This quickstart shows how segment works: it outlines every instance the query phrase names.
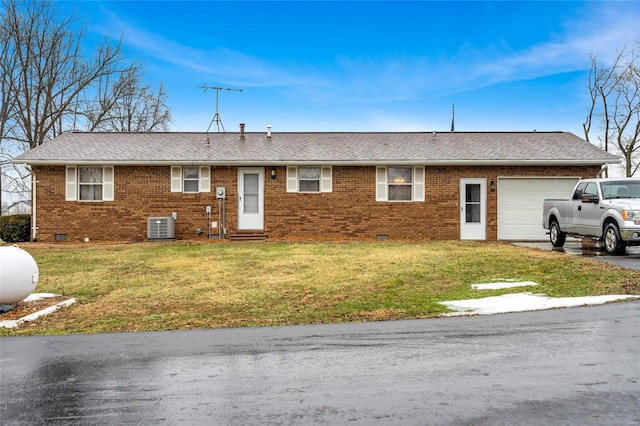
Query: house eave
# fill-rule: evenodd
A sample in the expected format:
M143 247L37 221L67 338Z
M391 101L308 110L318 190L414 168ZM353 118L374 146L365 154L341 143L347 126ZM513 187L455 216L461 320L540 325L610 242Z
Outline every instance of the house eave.
M604 160L600 159L584 160L542 159L528 160L502 160L488 159L484 160L464 159L456 160L452 159L434 160L406 159L364 160L297 160L293 159L281 160L231 160L227 161L213 160L161 160L151 161L96 159L87 160L83 159L71 160L34 160L25 159L12 161L16 164L21 164L37 166L95 165L136 166L204 165L217 166L282 166L308 164L313 165L357 166L406 165L441 166L591 166L600 166L604 164L620 164L623 160Z

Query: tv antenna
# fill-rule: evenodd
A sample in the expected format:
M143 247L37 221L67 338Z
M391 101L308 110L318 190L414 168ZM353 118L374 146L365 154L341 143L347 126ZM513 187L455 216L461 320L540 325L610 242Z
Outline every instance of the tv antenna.
M215 86L209 86L205 83L201 86L197 86L203 89L203 91L212 90L216 90L216 111L214 116L207 129L207 134L215 121L216 124L217 132L220 133L220 127L222 127L223 132L226 132L219 113L219 93L221 90L242 92L244 90L240 89L227 88Z

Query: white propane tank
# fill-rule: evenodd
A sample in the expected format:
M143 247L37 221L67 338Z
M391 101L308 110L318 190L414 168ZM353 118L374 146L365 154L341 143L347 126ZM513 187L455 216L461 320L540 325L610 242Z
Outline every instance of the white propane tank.
M28 297L35 289L39 279L39 270L36 262L32 256L27 252L15 245L13 246L4 246L0 247L0 305L9 305L14 304Z

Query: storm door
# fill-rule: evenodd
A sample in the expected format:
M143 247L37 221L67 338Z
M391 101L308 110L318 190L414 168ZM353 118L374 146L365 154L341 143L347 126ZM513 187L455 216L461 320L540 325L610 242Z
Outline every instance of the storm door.
M486 179L460 179L460 239L467 240L486 240Z
M262 230L264 226L264 168L240 168L238 171L238 192L239 196L238 203L238 229L245 230Z

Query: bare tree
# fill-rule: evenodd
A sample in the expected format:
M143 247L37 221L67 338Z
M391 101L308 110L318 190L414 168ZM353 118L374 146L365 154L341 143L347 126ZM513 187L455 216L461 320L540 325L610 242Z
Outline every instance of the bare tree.
M104 76L117 73L120 69L124 60L120 43L113 44L106 42L98 46L93 55L86 57L83 51L84 33L82 29L74 31L77 19L72 15L61 15L53 2L3 0L2 31L8 34L9 55L13 58L13 68L10 74L10 88L15 106L13 119L16 127L8 134L9 138L33 148L58 135L66 129L66 124L79 96L91 87L96 80Z
M2 9L0 17L0 39L3 43L0 70L0 82L2 90L1 125L3 145L12 142L33 148L70 129L125 131L140 131L167 130L170 120L170 112L166 102L168 96L161 84L157 94L142 82L142 64L127 62L121 50L121 42L113 43L106 41L98 45L89 56L85 54L84 45L86 37L75 16L61 13L55 2L34 0L0 0Z
M12 88L14 81L12 73L15 68L15 56L9 46L10 34L0 26L0 142L0 181L0 216L2 215L4 202L3 199L3 192L7 186L5 174L5 166L9 165L11 159L8 142L3 139L8 132L13 121L9 115L14 113L15 97Z
M618 53L611 66L603 66L595 55L591 55L591 68L588 83L588 87L591 103L587 110L587 116L583 126L586 140L590 141L590 136L594 126L594 122L599 125L599 138L604 141L604 150L618 152L625 158L625 176L633 176L640 166L640 67L637 62L640 57L640 41L637 41L631 50L624 49Z
M141 66L133 63L128 69L120 73L118 79L112 83L109 75L101 79L95 92L95 98L88 101L82 113L87 121L86 126L90 132L95 130L121 132L140 132L167 131L171 118L170 110L167 104L167 94L161 82L157 93L153 92L150 85L143 85Z
M30 183L23 170L8 170L6 159L44 143L65 131L75 129L120 131L128 129L135 131L167 130L171 115L166 102L166 93L161 85L158 93L154 94L150 87L142 84L141 64L128 63L122 52L121 42L104 41L87 53L87 37L77 17L61 10L54 1L26 0L0 0L0 121L0 173L0 192L29 193ZM129 106L127 127L123 126L123 106Z

